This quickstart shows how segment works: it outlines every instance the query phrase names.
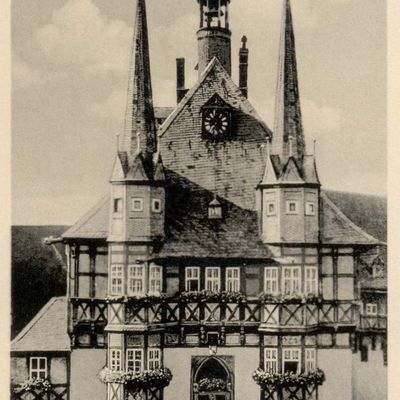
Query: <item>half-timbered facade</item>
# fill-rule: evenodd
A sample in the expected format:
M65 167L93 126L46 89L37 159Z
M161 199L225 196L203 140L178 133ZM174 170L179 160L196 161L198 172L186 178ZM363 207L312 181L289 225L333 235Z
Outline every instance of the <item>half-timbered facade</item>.
M231 79L231 32L229 22L230 0L198 0L200 23L198 33L198 82L188 91L184 86L184 61L178 58L178 104L166 118L154 118L145 0L137 0L135 27L126 126L121 134L110 181L110 193L63 235L68 261L68 333L70 340L69 399L133 399L242 400L252 398L266 400L296 399L301 400L357 399L352 373L357 364L360 317L360 290L356 277L363 254L384 243L353 223L321 188L314 155L306 148L301 113L293 23L289 0L284 0L274 130L269 129L248 100L247 77L248 54L247 41L244 37L240 51L240 85ZM383 363L373 368L384 370Z

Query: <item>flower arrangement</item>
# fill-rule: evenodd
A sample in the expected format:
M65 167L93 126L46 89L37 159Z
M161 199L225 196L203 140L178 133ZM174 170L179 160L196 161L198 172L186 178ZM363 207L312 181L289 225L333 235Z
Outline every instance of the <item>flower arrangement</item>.
M201 291L191 291L182 292L179 296L179 301L184 303L191 302L195 303L202 302L213 302L211 301L220 302L230 302L235 303L244 302L246 299L245 295L239 292L230 292L226 291L216 292L203 290Z
M208 379L210 378L204 378L199 381L198 386L198 390L204 392L213 392L224 391L226 388L226 384L224 380L217 378Z
M104 383L123 383L129 384L130 387L134 389L139 389L162 388L168 386L173 376L171 372L168 368L162 368L151 370L146 370L139 373L131 371L115 371L105 367L100 371L99 376L100 380Z
M261 293L258 299L263 303L270 303L281 304L285 303L300 304L317 304L321 303L322 299L314 294L293 293L289 294L277 294L279 295Z
M14 389L15 392L19 392L24 391L24 392L36 390L39 390L47 392L51 390L52 386L49 382L48 380L40 378L30 378L24 382Z
M262 389L266 389L268 387L278 388L289 387L304 387L314 385L321 385L325 379L325 375L323 371L319 369L307 373L295 374L290 372L282 373L274 373L265 371L259 367L252 375L253 379Z

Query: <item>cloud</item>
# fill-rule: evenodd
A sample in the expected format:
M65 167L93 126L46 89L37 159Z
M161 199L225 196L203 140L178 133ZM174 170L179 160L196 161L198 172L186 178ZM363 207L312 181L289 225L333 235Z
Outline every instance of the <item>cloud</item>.
M12 79L13 89L17 90L21 89L35 85L40 85L46 82L46 78L45 74L38 69L22 61L17 60L13 62L12 69Z
M107 98L103 100L91 105L90 109L93 113L99 117L106 119L112 119L122 121L124 120L124 115L126 107L127 95L127 91L121 90L114 90Z
M36 34L37 43L47 62L58 68L62 67L83 69L87 72L92 73L121 72L125 73L129 63L130 45L132 30L125 22L118 20L112 20L101 14L99 8L90 0L68 0L62 8L53 11L51 23L40 28Z

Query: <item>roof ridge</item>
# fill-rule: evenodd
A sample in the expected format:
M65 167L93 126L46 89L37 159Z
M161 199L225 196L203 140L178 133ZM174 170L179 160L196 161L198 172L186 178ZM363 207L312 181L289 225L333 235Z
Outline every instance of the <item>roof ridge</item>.
M105 195L93 206L79 219L68 229L60 236L64 237L78 229L83 225L92 217L93 217L104 204L109 201L110 195L111 194L106 194L108 195Z
M178 116L192 97L193 97L214 67L218 65L225 71L227 79L229 79L238 90L238 95L241 95L243 97L243 101L247 103L251 108L252 116L256 118L260 123L268 134L270 131L254 107L246 97L242 93L240 89L233 80L231 76L227 73L225 69L219 60L215 55L201 74L199 79L191 89L189 90L180 103L176 106L174 110L168 117L160 127L158 131L158 135L159 137L163 136L166 131Z
M50 299L38 312L28 323L16 337L11 341L11 345L15 344L25 337L30 331L42 318L53 305L55 302L61 299L66 299L66 296L55 296Z
M325 191L321 191L321 196L333 210L341 220L349 225L368 240L376 242L376 244L384 244L386 243L380 241L380 240L369 234L363 229L357 225L341 211L339 207L335 205L335 203L330 199Z

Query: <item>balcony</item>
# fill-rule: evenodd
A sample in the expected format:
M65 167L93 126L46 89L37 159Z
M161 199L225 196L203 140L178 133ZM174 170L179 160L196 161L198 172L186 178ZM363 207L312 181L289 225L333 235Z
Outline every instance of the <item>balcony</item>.
M361 315L360 318L360 325L359 329L362 331L370 331L374 332L385 331L387 330L387 316L380 315L378 316L369 316Z
M54 384L47 388L39 387L33 387L21 388L21 386L15 385L11 385L11 400L67 400L68 398L68 385L56 385Z
M160 298L149 301L145 299L135 300L124 300L112 302L94 299L72 299L71 303L72 327L81 326L111 326L115 329L121 327L132 327L136 330L145 330L149 327L160 328L172 326L218 325L222 323L226 326L255 326L261 331L294 330L312 330L320 326L355 326L357 318L357 307L352 301L324 301L316 303L292 302L277 303L260 301L259 299L249 299L236 302L192 301L184 301Z

